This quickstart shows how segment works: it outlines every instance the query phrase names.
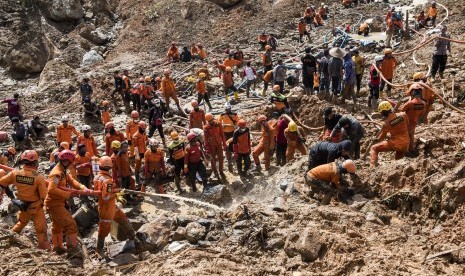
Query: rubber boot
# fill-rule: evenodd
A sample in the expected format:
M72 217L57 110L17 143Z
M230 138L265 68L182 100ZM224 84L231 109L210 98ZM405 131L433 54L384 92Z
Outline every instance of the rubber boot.
M194 181L190 183L191 187L193 192L197 192L196 181L195 179Z
M166 139L164 138L162 138L162 142L164 147L166 147Z
M372 107L376 109L378 105L378 99L374 98L371 100L371 103Z
M444 77L443 72L439 72L439 77L441 80L445 78Z
M104 245L105 237L98 236L96 251L97 254L102 258L107 258L106 254L104 252Z
M238 92L234 92L234 99L237 101L239 101L239 96Z
M220 177L218 172L215 168L214 173L215 177L218 179L220 179Z
M262 91L262 97L266 97L266 91L264 88Z
M208 102L207 104L209 108L209 112L210 111L213 109L211 104Z
M56 253L60 255L66 252L66 251L63 245L63 236L60 232L60 234L52 234L52 239L53 249Z
M77 244L78 243L77 238L77 234L76 234L67 235L67 237L66 243L67 243L68 258L81 258L81 252Z
M372 106L372 98L370 97L368 97L367 106L371 108Z
M180 178L179 176L175 176L175 184L177 188L177 192L180 194L184 193L184 192L180 185Z

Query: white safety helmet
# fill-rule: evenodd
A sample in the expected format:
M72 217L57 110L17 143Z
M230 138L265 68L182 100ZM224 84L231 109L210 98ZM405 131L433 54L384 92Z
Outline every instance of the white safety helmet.
M159 107L160 105L160 100L159 99L155 99L154 98L153 103L156 107Z
M68 122L69 121L69 117L67 115L63 115L61 121L64 122Z
M155 140L157 139L151 138L148 142L149 146L157 146L158 148L159 143Z
M384 57L380 55L379 55L375 57L375 62L378 62L383 61Z
M87 125L83 125L81 129L83 132L91 130L91 126Z
M226 102L224 106L225 109L231 109L232 107L230 103L228 102Z

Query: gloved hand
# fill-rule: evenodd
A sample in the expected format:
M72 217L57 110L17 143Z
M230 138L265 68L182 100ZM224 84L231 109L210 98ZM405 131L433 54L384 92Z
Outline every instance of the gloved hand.
M76 197L80 195L78 194L77 190L73 190L71 191L70 192L70 199L72 197Z
M127 201L124 197L124 193L120 193L122 192L116 194L116 199L118 203L119 201L122 205L126 205Z
M83 191L88 194L92 192L93 190L86 188L84 188Z

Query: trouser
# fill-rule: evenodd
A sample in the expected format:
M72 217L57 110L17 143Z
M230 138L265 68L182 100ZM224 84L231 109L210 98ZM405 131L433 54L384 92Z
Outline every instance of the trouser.
M229 95L228 95L230 91L233 91L234 93L234 95L237 101L238 97L238 89L233 85L232 85L228 87L225 86L224 88L224 92L226 101L228 101L229 97Z
M121 177L121 182L120 184L121 188L127 189L131 189L135 190L135 182L133 178L129 175L130 176L125 176Z
M432 62L431 74L434 78L438 70L441 76L445 69L447 62L447 55L433 55Z
M224 158L223 152L222 145L210 145L211 165L212 170L215 171L217 170L216 165L217 160L219 164L219 172L223 172L223 168Z
M332 197L336 194L336 192L330 183L322 180L315 179L305 174L304 179L305 179L305 183L310 187L311 187L311 195L312 197L314 193L324 193L325 195L321 201L322 206L323 205L328 205Z
M36 202L30 204L30 205L26 211L19 211L17 215L18 221L12 229L13 232L20 234L22 230L26 227L29 221L32 220L34 224L34 229L35 227L38 243L38 248L45 249L49 248L47 237L47 225L44 211L40 201Z
M284 81L275 81L275 85L279 85L280 89L280 93L282 94L284 90Z
M381 81L380 91L383 91L386 85L386 87L388 95L389 95L391 91L391 87L392 88L390 84L386 83L382 78ZM388 79L386 80L390 83L392 83L392 79Z
M260 50L264 50L266 45L267 45L267 42L263 41L259 41L260 46Z
M368 99L369 103L369 106L371 106L375 107L371 101L374 99L376 103L379 98L379 93L380 87L369 84L369 88L370 90Z
M303 155L307 155L307 150L305 146L302 142L288 142L288 144L286 152L286 161L288 162L294 159L294 154L297 148L297 150Z
M188 165L188 179L193 191L195 192L197 191L196 184L196 174L198 173L200 176L202 180L204 187L207 185L208 177L207 173L206 168L202 161L198 161L200 162L194 163L189 162Z
M351 139L352 147L353 159L356 160L360 159L360 141L363 136L362 137L358 137L354 139Z
M84 185L88 188L91 188L91 184L93 184L91 182L92 178L91 180L91 175L86 176L84 175L77 175L77 178L78 182Z
M355 86L356 85L352 83L352 84L345 83L344 86L344 88L342 94L342 103L344 103L347 98L351 97L355 105L357 102L357 100L354 89Z
M212 108L209 97L208 92L204 93L206 94L200 94L199 92L197 99L198 103L200 104L203 99L205 103L211 110Z
M132 100L133 110L137 110L140 114L141 110L141 98L139 94L132 94Z
M149 109L149 110L153 107L152 100L151 98L147 98L142 96L141 99L141 105L143 105L145 109Z
M144 158L144 153L139 153L140 158L135 160L135 167L134 171L136 179L137 182L139 180L139 176L140 172L142 159Z
M226 156L229 168L230 167L232 167L232 153L233 153L229 146L228 148L227 146L226 151ZM227 141L233 137L233 132L224 132L225 138L226 142ZM230 146L232 144L231 142Z
M325 92L327 96L329 96L330 84L330 82L329 77L324 77L326 78L320 78L320 91L321 91Z
M124 104L128 109L130 107L131 97L131 93L128 89L124 89L122 93L123 93L122 96Z
M180 106L179 99L177 97L175 92L170 92L172 93L165 93L164 96L165 101L167 109L169 110L170 109L169 104L170 106L170 99L173 99L176 105L180 111L180 112L184 113Z
M255 91L256 86L256 79L252 80L247 80L246 83L246 94L248 98L250 95L250 88L253 84L254 88Z
M427 20L427 22L431 21L431 26L435 26L436 24L436 16L431 16L433 17L428 17Z
M302 43L303 41L303 37L304 35L307 36L308 41L311 41L311 39L308 31L303 32L305 33L299 33L299 42Z
M422 117L421 120L424 124L428 124L428 115L430 111L434 110L433 106L433 102L429 103L427 103L426 107L425 112Z
M360 92L361 86L361 85L363 74L356 74L356 96L358 97Z
M113 221L118 222L119 226L129 230L127 233L129 239L132 240L135 238L135 233L126 216L122 210L116 207L116 212L109 212L103 211L99 207L99 216L100 220L99 223L98 236L104 238L110 233L111 227L111 222Z
M247 172L250 168L251 164L250 153L247 153L243 154L239 153L236 162L237 167L238 171L239 174Z
M75 248L77 245L77 236L78 230L77 225L75 221L68 210L63 206L51 206L46 209L51 218L52 224L52 233L53 249L63 248L63 232L67 237L67 244L68 248Z
M280 166L284 166L286 163L286 155L287 143L277 143L276 146L276 157L277 165Z
M184 162L184 158L179 158L181 159L174 160L174 172L175 184L178 190L180 191L181 189L180 182L181 178L181 174L183 171Z
M164 140L163 124L158 125L150 124L148 137L151 139L156 129L158 131L160 138Z
M409 137L410 141L408 149L409 152L412 152L414 149L415 140L414 139L415 130L416 126L415 125L413 126L409 126L408 129Z
M386 46L389 47L391 46L391 40L394 32L392 31L394 30L387 30L386 33L387 36L386 41Z
M339 95L340 91L340 83L341 79L340 76L332 76L331 79L331 88L333 95Z
M159 193L164 193L164 188L162 182L162 175L161 171L155 172L157 171L150 172L150 170L146 176L146 180L145 181L147 187L150 183L150 180L154 178L155 186L159 188L158 189Z
M269 71L273 70L273 68L272 64L270 65L265 65L264 68L264 74L263 72L264 75Z
M269 170L270 166L271 156L271 145L267 143L263 143L261 142L254 148L253 153L253 155L254 163L258 166L256 167L260 166L260 162L259 157L261 153L264 153L265 165L265 170Z
M378 157L378 153L380 152L395 151L395 161L404 157L406 152L408 149L408 144L403 147L394 147L387 141L382 141L372 146L370 150L370 164L371 166L375 166L377 165Z
M335 131L334 136L333 134L332 138L328 141L333 143L337 143L341 142L342 138L342 132L340 131ZM331 136L332 131L331 129L327 129L323 135L323 141L326 141L326 138Z

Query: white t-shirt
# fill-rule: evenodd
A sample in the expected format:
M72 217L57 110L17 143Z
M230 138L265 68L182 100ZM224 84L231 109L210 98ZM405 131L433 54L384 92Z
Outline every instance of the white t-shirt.
M256 79L256 76L252 68L250 67L246 67L245 69L245 73L247 80L252 81Z

